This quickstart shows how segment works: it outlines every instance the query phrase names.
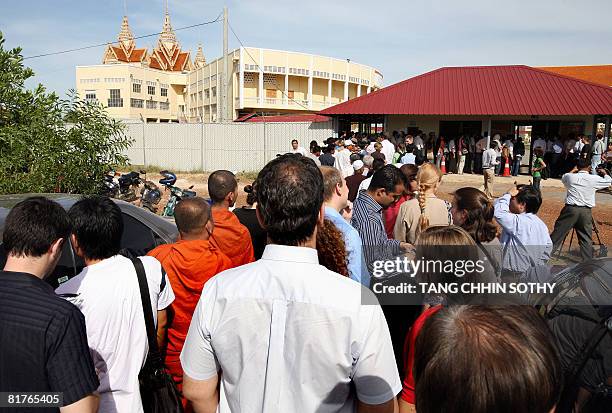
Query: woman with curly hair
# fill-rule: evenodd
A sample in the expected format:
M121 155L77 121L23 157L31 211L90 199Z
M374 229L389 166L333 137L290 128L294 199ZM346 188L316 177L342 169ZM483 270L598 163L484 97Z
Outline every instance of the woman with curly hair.
M347 258L346 249L342 234L330 220L325 219L323 226L318 228L317 232L316 243L319 263L328 269L335 272L348 277L349 274L347 264Z
M484 192L472 187L464 187L455 191L451 211L454 224L459 226L468 232L479 247L487 261L492 266L485 269L487 272L492 271L498 276L499 274L502 256L502 246L498 238L498 228L494 221L494 209L493 204L485 194Z
M443 200L437 198L436 193L438 190L443 176L439 168L429 162L421 166L416 176L418 192L416 198L405 202L401 205L395 225L394 230L394 238L402 242L413 244L419 234L430 226L443 226L452 224L452 217L450 214L450 204Z

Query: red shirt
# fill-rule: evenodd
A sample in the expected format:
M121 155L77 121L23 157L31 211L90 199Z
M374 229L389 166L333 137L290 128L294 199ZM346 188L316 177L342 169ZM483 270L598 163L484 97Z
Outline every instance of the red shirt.
M383 211L383 219L386 233L389 239L394 239L394 228L395 224L401 205L406 201L412 199L412 195L403 195L397 202L389 207Z
M406 340L404 346L404 355L407 355L405 367L406 375L404 380L401 394L401 398L405 401L413 405L415 404L415 383L413 374L413 370L415 353L415 344L419 333L427 319L441 309L443 306L435 306L429 308L421 313L421 314L414 323L406 337Z

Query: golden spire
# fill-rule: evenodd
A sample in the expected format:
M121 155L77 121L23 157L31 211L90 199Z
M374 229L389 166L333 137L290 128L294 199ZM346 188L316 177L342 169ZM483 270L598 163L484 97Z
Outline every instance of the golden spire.
M134 37L129 26L128 20L128 16L124 16L122 21L121 30L119 34L118 39L119 43L121 43L127 48L129 48L129 45L134 42Z
M203 53L202 45L200 44L199 43L195 59L195 64L197 68L202 67L206 65L206 61L205 57Z
M177 43L176 36L171 26L170 17L168 9L168 4L167 0L165 2L165 11L164 22L162 32L160 35L160 41L164 43L170 49L172 45Z

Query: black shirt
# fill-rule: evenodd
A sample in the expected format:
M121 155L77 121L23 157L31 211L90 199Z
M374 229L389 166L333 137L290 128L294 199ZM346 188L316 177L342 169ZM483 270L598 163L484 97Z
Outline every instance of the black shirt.
M335 163L335 159L333 155L329 153L324 153L319 157L319 161L320 161L322 166L331 166L333 167Z
M241 224L247 227L251 236L254 252L255 259L257 260L261 258L267 242L267 233L260 225L257 218L255 209L245 208L234 208L234 213L238 218Z
M84 316L76 306L56 295L50 285L33 275L24 273L0 271L0 392L63 392L63 405L70 405L95 391L99 384L88 346L86 333ZM59 408L34 408L34 412L58 412Z

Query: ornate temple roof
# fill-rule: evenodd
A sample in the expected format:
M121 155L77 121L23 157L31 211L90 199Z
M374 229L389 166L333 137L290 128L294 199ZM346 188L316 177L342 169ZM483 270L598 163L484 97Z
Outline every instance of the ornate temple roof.
M149 67L161 70L170 71L185 71L194 69L190 56L190 52L183 52L181 49L171 25L169 13L166 10L162 32L159 37L157 44L152 53L149 59Z
M134 37L129 25L127 16L124 16L122 22L121 29L118 38L118 45L112 45L110 44L106 47L103 59L104 64L120 63L121 62L125 63L144 62L147 56L147 48L137 49L135 45Z

